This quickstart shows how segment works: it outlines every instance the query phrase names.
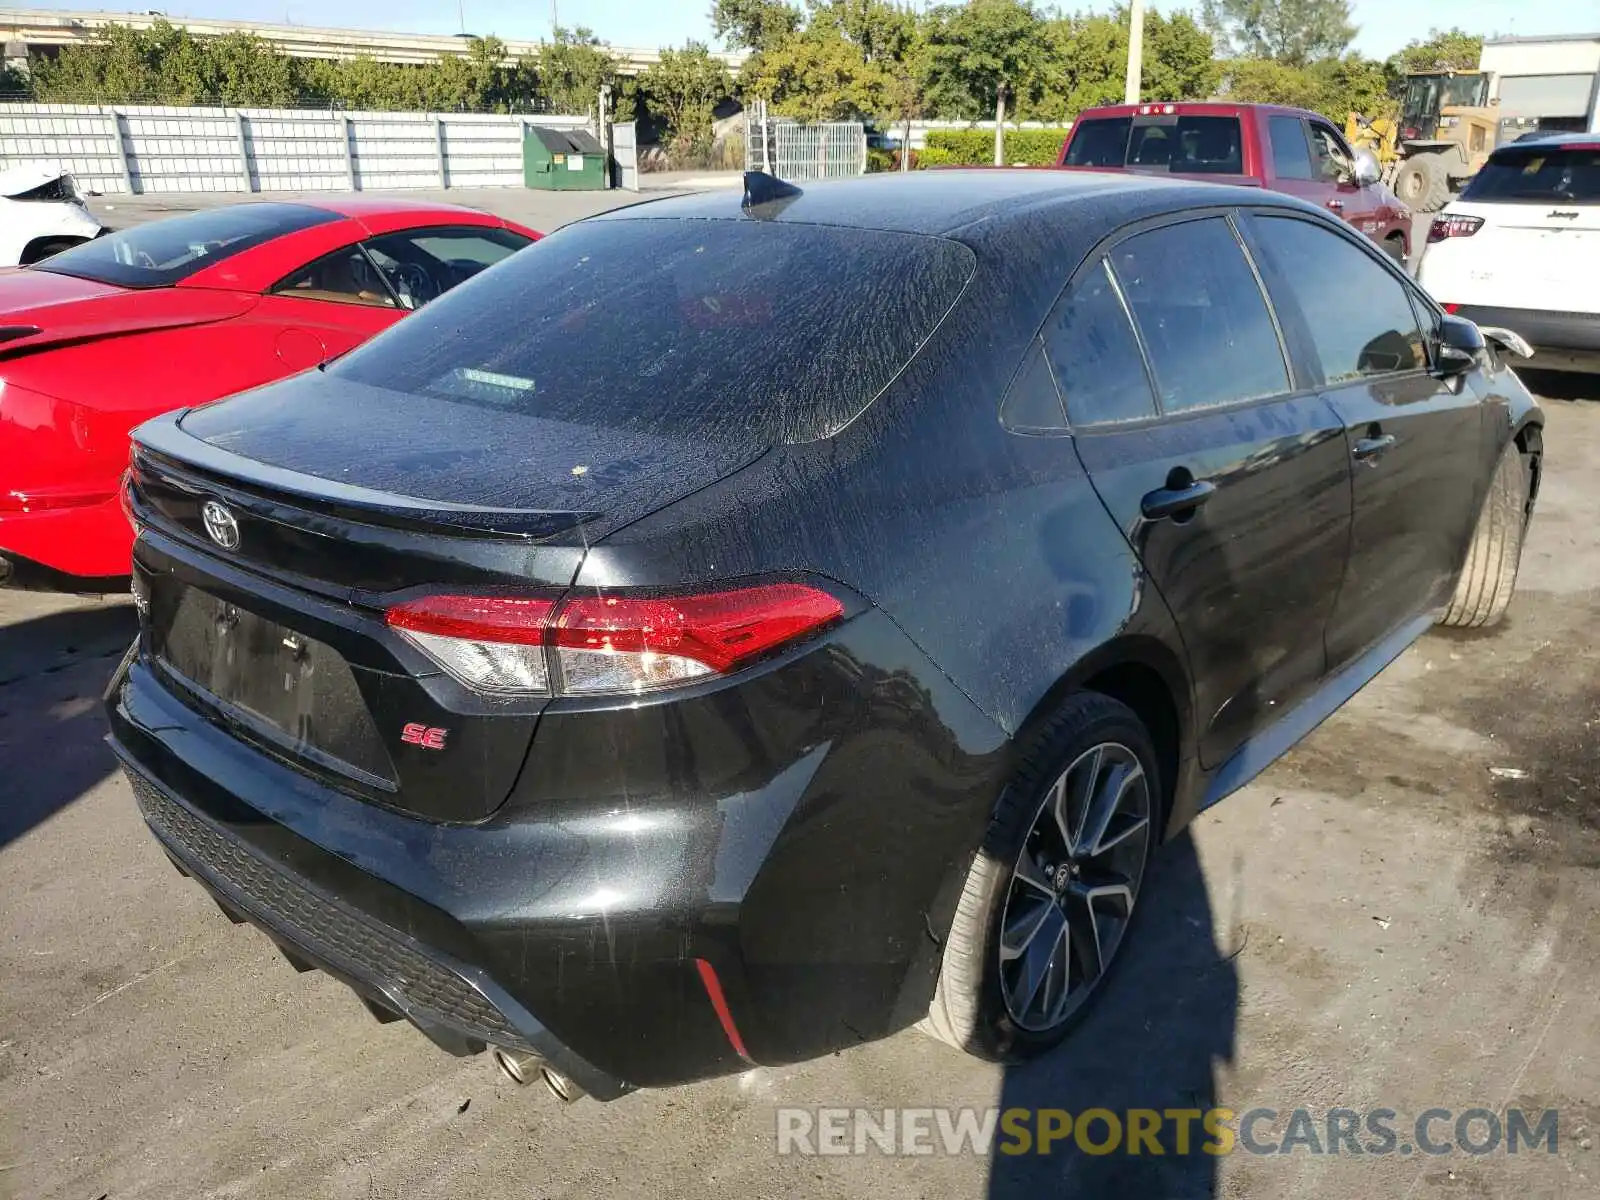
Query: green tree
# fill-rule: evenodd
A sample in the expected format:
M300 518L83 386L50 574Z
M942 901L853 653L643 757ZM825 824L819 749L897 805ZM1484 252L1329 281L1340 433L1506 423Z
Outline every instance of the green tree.
M638 77L638 88L650 110L666 127L671 143L680 151L701 151L710 148L714 108L731 92L731 79L724 63L711 55L704 44L690 41L681 49L663 49L659 60Z
M1123 99L1129 20L1126 8L1111 13L1055 18L1045 22L1044 38L1048 56L1044 83L1036 100L1017 115L1044 120L1069 120L1086 108ZM1222 73L1214 57L1212 39L1188 13L1176 12L1170 17L1146 10L1140 96L1152 100L1203 99L1215 93Z
M767 99L776 114L812 121L838 120L885 113L890 107L889 94L893 78L879 63L863 62L855 46L833 29L818 29L787 38L748 61L740 75L743 93Z
M597 105L600 88L608 83L615 87L618 77L618 62L608 46L603 43L587 28L580 27L572 30L556 28L550 41L541 45L538 55L526 63L537 77L539 92L554 112L574 114L590 113Z
M288 105L297 101L299 90L291 60L270 43L252 34L241 32L234 32L204 41L202 45L207 63L206 90L224 104L243 106L268 107Z
M779 114L810 120L898 117L920 106L921 78L919 65L924 44L915 12L881 0L811 0L809 18L803 25L774 40L747 61L741 73L741 90L747 95L766 99Z
M1398 76L1417 71L1460 70L1472 71L1478 69L1482 48L1482 37L1454 27L1447 31L1432 29L1426 39L1414 39L1389 59L1387 64L1394 75Z
M1173 100L1205 99L1214 95L1220 82L1221 68L1216 60L1214 39L1188 12L1175 11L1168 16L1146 9L1141 94L1152 99ZM1119 13L1117 19L1119 31L1127 26L1127 18ZM1125 45L1119 56L1126 57Z
M996 122L994 144L996 166L1003 162L1004 123L1009 104L1027 105L1041 94L1048 57L1044 43L1044 20L1026 0L973 0L966 5L934 11L929 32L928 95L937 106L970 118L992 111Z
M1320 91L1317 83L1306 69L1272 59L1254 58L1241 58L1228 62L1227 88L1230 99L1253 103L1279 104L1315 110L1320 102Z
M1313 64L1308 70L1318 87L1318 101L1314 108L1343 126L1349 113L1354 112L1370 118L1386 114L1391 107L1388 73L1383 63L1352 54L1340 59L1327 59Z
M1342 56L1359 30L1351 21L1350 0L1203 0L1202 19L1215 38L1219 50L1242 57L1266 59L1301 68L1316 60Z
M783 0L714 0L710 13L713 32L722 42L732 48L761 52L774 48L801 27L803 16L796 6Z

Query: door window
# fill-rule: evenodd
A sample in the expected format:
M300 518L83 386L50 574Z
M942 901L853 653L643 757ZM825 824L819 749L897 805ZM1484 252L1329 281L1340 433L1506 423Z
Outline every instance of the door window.
M1310 222L1288 217L1261 217L1255 223L1256 236L1277 267L1277 276L1304 318L1327 384L1335 384L1363 377L1418 370L1426 366L1424 342L1406 285L1365 251L1337 233Z
M1309 127L1314 169L1318 180L1331 184L1349 183L1353 178L1353 163L1351 154L1343 141L1331 127L1317 122L1311 122Z
M273 290L274 294L290 297L387 308L398 308L396 299L360 246L348 246L316 260L279 283Z
M1250 264L1228 220L1218 217L1165 226L1130 238L1112 249L1109 260L1147 349L1163 411L1170 412L1227 404L1288 392L1291 385L1275 324Z
M1052 312L1043 334L1047 354L1074 426L1131 420L1154 416L1156 408L1141 352L1127 313L1102 261L1085 270Z
M1275 117L1268 119L1268 128L1275 175L1281 179L1312 180L1317 177L1312 165L1302 120L1294 117Z
M528 244L528 238L505 229L487 228L440 229L418 229L375 238L365 246L404 308L416 309Z

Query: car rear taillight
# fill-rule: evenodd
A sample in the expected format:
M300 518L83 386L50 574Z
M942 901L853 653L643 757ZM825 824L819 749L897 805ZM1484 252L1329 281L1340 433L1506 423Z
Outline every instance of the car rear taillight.
M1476 233L1485 221L1480 217L1460 215L1440 215L1433 218L1427 240L1431 243L1457 237L1469 237Z
M1454 315L1458 313L1461 307L1460 302L1441 302L1441 307L1449 314Z
M565 599L443 595L409 601L387 610L385 621L446 670L479 691L531 695L592 695L638 693L729 673L838 619L844 611L839 599L821 590L797 583L777 583L690 595L648 596L600 592Z

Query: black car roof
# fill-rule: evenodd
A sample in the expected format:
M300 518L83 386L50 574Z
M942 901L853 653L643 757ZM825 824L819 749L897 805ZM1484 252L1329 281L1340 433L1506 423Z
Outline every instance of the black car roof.
M1073 224L1092 242L1132 218L1193 207L1272 204L1305 207L1290 197L1258 189L1124 173L1045 169L944 170L876 174L854 179L799 184L800 194L744 211L742 190L727 189L659 200L610 211L590 220L741 218L871 229L945 236L982 222L988 230L1053 209L1071 209Z

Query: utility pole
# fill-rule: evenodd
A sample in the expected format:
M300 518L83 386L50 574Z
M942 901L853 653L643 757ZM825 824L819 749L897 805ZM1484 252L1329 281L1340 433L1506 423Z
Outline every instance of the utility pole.
M1124 104L1139 104L1142 74L1143 16L1144 7L1143 0L1131 0L1130 11L1129 48L1126 70Z
M460 32L465 35L466 29L464 15L464 0L458 0L458 13L460 24Z
M551 14L552 40L554 40L555 33L560 29L558 11L558 0L551 0Z

